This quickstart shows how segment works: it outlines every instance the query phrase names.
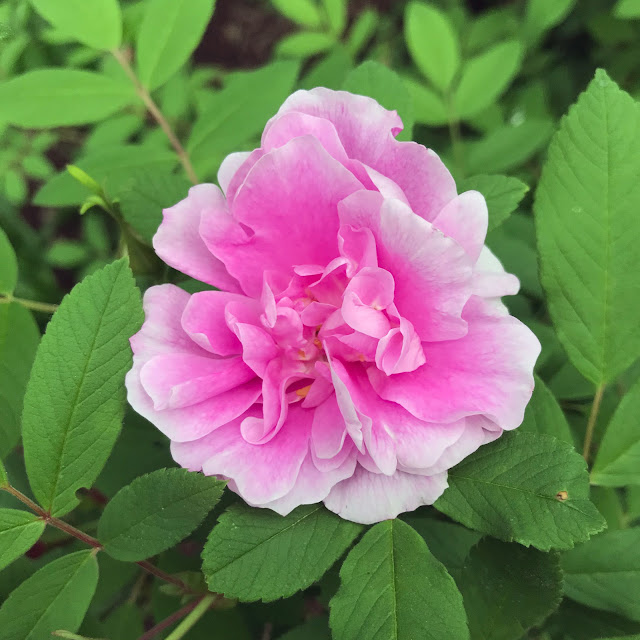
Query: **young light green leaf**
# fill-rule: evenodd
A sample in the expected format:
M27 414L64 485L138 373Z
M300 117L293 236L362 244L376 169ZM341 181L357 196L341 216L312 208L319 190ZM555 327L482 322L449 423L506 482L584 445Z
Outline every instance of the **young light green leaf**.
M602 530L605 525L604 519L588 498L589 492L588 476L585 461L572 446L551 437L522 432L506 433L493 443L484 446L448 472L449 487L435 505L437 509L466 526L505 541L514 541L543 550L572 548L574 544L587 540L589 536Z
M130 183L132 174L141 170L166 174L176 166L178 159L172 152L132 145L124 145L108 149L92 152L77 160L76 165L106 188L107 193L113 197L118 195L120 191ZM34 204L41 206L63 207L82 204L87 195L87 188L74 180L67 171L63 171L52 178L38 191L34 199Z
M316 29L322 26L322 17L318 7L314 4L313 0L272 0L273 4L279 12L290 20L302 26L312 29Z
M18 206L24 203L28 194L28 187L22 172L11 168L5 171L4 176L4 190L7 200L13 204Z
M183 539L199 526L211 509L216 505L225 487L225 482L183 469L172 468L158 470L138 478L117 493L107 505L99 522L98 537L104 546L106 552L116 559L127 561L138 561L160 553Z
M444 100L440 96L430 89L422 84L410 78L405 77L404 82L413 100L415 119L417 123L435 126L440 126L448 123L449 119L449 112Z
M49 563L32 575L10 594L0 609L0 640L44 640L51 637L52 632L61 628L74 632L79 628L95 591L98 578L98 567L94 551L82 551L66 555Z
M640 333L637 329L637 320L640 313L640 298L637 294L637 275L640 270L640 253L635 249L640 241L640 224L635 213L640 207L640 111L635 101L618 87L603 70L598 70L594 79L569 112L552 141L536 195L535 209L542 282L546 292L549 309L560 339L572 362L585 377L598 384L614 379L640 355Z
M152 0L147 3L145 13L138 36L136 50L139 79L147 89L153 90L161 86L179 69L185 64L199 43L212 16L216 0Z
M378 16L374 9L364 9L358 16L353 26L351 27L346 45L347 49L354 58L373 36L376 30L378 22Z
M16 303L6 304L0 304L0 458L4 458L18 443L20 435L21 416L25 391L40 338L40 332L31 312Z
M514 211L529 189L528 185L516 178L499 175L483 175L474 176L463 180L459 186L459 191L477 190L484 196L487 203L489 215L488 232L498 226Z
M535 376L535 386L533 394L525 412L524 420L520 427L520 431L552 436L564 442L573 444L573 437L568 423L560 406L552 393L540 377Z
M462 571L457 574L456 581L464 600L471 636L475 640L512 640L526 636L527 630L543 621L558 605L562 597L562 577L557 554L543 553L534 549L528 549L516 544L502 542L491 538L484 538L471 552Z
M128 185L121 191L119 199L121 212L124 218L143 239L150 244L162 220L162 210L174 205L185 198L191 185L186 178L176 175L154 171L139 170L132 173L131 179Z
M492 104L498 99L514 78L520 67L523 55L523 47L517 40L509 40L497 44L487 51L469 60L463 68L461 78L454 94L454 102L456 115L463 119L473 116Z
M85 124L101 120L139 100L132 84L113 79L108 76L88 71L73 69L52 68L33 70L0 84L0 119L21 127L36 128L50 128L64 126Z
M568 15L576 4L576 0L528 0L526 6L524 23L522 27L522 30L526 39L529 43L535 42L543 33L563 21Z
M46 525L44 521L32 514L21 510L0 508L0 571L31 548L40 537Z
M401 140L410 140L414 121L412 100L403 82L397 74L387 67L375 61L367 61L356 68L348 75L342 88L352 93L363 95L373 98L387 109L397 111L403 122L404 128L397 138Z
M47 261L52 265L59 268L73 268L87 261L90 256L89 251L85 244L77 241L67 240L58 240L49 248L46 254Z
M0 460L0 488L1 488L9 486L9 481L6 470L3 464L1 458Z
M347 20L347 0L323 0L324 8L328 18L330 30L337 36L340 36L344 30Z
M362 529L360 525L341 519L320 505L301 506L285 517L268 510L253 509L235 504L223 514L209 536L203 552L203 571L211 590L244 601L272 601L282 597L287 597L319 580L349 546Z
M409 640L413 638L424 640L468 640L469 632L461 596L453 580L444 567L430 552L424 540L407 524L397 519L381 522L371 528L349 554L340 571L341 586L330 604L330 622L334 640Z
M614 612L625 616L633 620L640 621L640 601L637 596L640 591L640 528L633 528L604 533L564 554L561 563L564 574L565 586L565 595L587 606Z
M120 46L122 37L122 16L118 0L30 0L37 12L47 20L62 33L90 47L106 50L116 49Z
M410 2L407 6L405 13L405 39L410 53L417 67L432 84L443 93L448 90L460 66L460 47L457 34L447 15L433 5L421 2Z
M335 40L331 34L320 32L305 31L286 36L277 43L276 50L276 56L283 58L304 59L321 53L328 50L335 44Z
M617 18L630 19L640 18L640 0L619 0L614 9L614 14Z
M614 487L620 487L631 484L640 486L640 429L638 429L638 415L640 415L640 379L625 395L608 426L598 451L591 475L592 484Z
M26 468L34 495L44 508L55 515L64 515L77 505L76 490L90 486L99 474L110 453L121 428L125 398L124 377L132 362L129 338L139 329L143 318L140 297L126 259L121 259L96 272L77 285L64 300L50 322L37 354L25 396L23 416L23 439Z
M12 295L17 283L18 273L18 269L16 256L8 237L2 228L0 228L0 295L8 296Z
M353 63L351 58L344 47L336 47L333 51L316 63L303 78L300 84L301 88L309 90L318 87L325 87L330 89L339 90L342 86L347 76L353 69Z

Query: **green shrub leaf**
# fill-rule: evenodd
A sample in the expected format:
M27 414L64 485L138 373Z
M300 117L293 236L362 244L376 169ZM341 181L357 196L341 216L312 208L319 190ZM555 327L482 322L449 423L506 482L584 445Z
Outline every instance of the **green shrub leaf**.
M4 230L0 227L0 295L8 296L12 295L17 283L18 273L18 268L16 256L12 246Z
M314 29L321 27L322 23L322 17L318 8L312 0L272 0L273 4L279 12L290 20L302 26Z
M20 510L0 508L0 571L31 548L39 538L45 527L44 521L30 513Z

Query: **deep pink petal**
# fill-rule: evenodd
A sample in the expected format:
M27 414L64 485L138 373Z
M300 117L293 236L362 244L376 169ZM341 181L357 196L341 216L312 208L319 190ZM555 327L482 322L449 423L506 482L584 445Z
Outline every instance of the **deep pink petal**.
M420 338L409 321L404 318L399 318L400 325L389 330L387 334L380 339L376 351L375 359L377 367L388 375L413 371L425 363L425 357Z

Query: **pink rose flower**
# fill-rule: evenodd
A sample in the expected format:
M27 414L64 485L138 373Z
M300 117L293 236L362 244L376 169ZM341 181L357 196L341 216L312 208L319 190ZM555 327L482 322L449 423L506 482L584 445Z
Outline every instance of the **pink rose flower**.
M220 290L189 294L170 284L149 288L144 299L146 322L131 340L135 363L126 380L130 405L170 438L173 458L183 467L227 478L232 489L251 505L273 509L284 516L298 505L319 502L346 519L370 524L434 502L447 486L447 470L483 445L520 425L533 388L533 367L541 346L528 328L509 315L499 297L517 293L519 284L484 245L488 219L485 198L475 190L458 195L451 175L435 153L418 144L394 139L403 127L399 117L370 98L320 88L293 93L266 126L259 150L227 156L217 175L222 189L207 183L192 188L186 199L166 211L153 243L158 255L169 265Z

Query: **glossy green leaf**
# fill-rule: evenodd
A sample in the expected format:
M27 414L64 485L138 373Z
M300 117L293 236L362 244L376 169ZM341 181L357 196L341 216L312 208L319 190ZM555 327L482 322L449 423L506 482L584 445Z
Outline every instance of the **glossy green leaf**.
M99 522L98 538L104 546L106 552L116 559L130 561L142 560L166 550L184 538L197 528L219 500L226 483L215 478L181 469L160 469L140 477L118 492L107 505Z
M129 338L139 329L143 318L140 297L126 259L121 259L88 277L74 288L64 300L50 322L38 350L25 396L23 416L23 439L26 467L33 492L42 507L56 515L64 515L77 505L76 491L82 487L90 487L99 474L110 453L121 428L125 399L124 375L131 368L132 360Z
M216 0L152 0L147 3L144 17L138 34L136 55L139 79L146 88L153 90L164 84L189 58L199 43L212 16Z
M564 573L565 591L567 596L587 606L614 612L625 616L633 620L640 621L640 600L637 595L640 591L640 527L604 533L562 555L562 568Z
M348 547L362 529L360 525L341 519L320 505L301 506L287 516L283 517L271 511L234 505L223 514L209 536L203 552L203 571L211 590L244 601L262 600L266 602L289 596L319 580Z
M494 45L487 51L469 60L462 69L460 80L454 94L454 103L457 116L464 119L473 116L495 102L507 88L519 70L523 55L523 47L517 40L509 40Z
M320 27L322 23L322 17L320 12L313 0L272 0L273 4L280 13L292 21L300 25L311 29L315 29Z
M516 544L503 542L490 538L485 538L471 551L463 569L456 577L457 584L462 594L472 640L516 640L525 636L528 629L541 623L558 605L562 597L562 577L557 554L544 553L532 548L528 549Z
M304 59L321 53L331 48L335 42L334 38L329 34L321 32L308 32L301 32L286 36L277 43L276 50L277 56L283 58Z
M519 428L522 431L552 436L562 441L573 444L573 439L569 425L560 406L552 393L543 381L535 375L535 388L531 399L526 409L523 422Z
M45 527L45 522L33 514L21 510L9 509L0 509L0 571L31 548L39 538Z
M90 47L107 50L117 49L120 45L122 36L122 16L118 0L29 0L37 12L47 20L62 33Z
M73 69L51 68L33 70L0 84L0 118L14 125L31 128L51 128L55 127L86 124L104 119L128 105L136 103L139 99L132 84L93 72Z
M405 39L410 53L417 67L424 75L439 91L444 92L449 88L460 66L460 47L457 35L448 17L434 5L421 2L412 2L407 5L405 13Z
M597 384L613 380L640 355L640 333L636 324L640 313L640 298L637 294L637 275L640 270L640 253L636 250L640 239L640 224L635 211L640 209L640 112L635 101L599 70L587 89L570 110L552 141L536 195L535 209L542 282L546 292L549 309L560 339L573 363L584 376Z
M12 294L16 286L18 277L18 268L16 256L8 237L2 228L0 228L0 295L8 296Z
M618 1L614 9L614 14L617 18L630 19L640 18L640 0L618 0Z
M341 586L330 604L330 622L334 640L410 640L417 637L423 640L469 640L469 632L461 596L453 580L444 567L431 553L421 536L408 525L398 519L384 521L372 527L348 555L340 571Z
M631 484L640 486L640 432L638 418L640 414L640 380L633 385L625 395L607 428L592 469L591 480L592 484L615 487L619 487Z
M412 100L403 82L397 74L387 67L375 61L367 61L356 68L348 75L342 88L352 93L363 95L373 98L387 109L397 111L403 122L404 128L397 138L401 140L410 140L414 121Z
M480 192L486 199L489 215L488 232L498 226L514 211L529 189L527 185L516 178L499 175L478 175L464 179L459 185L459 191L475 190Z
M18 443L20 436L20 429L24 395L40 338L40 331L30 311L15 302L10 304L0 304L0 458L4 458Z
M59 629L65 629L74 632L79 628L93 596L98 578L98 567L94 551L80 551L59 558L49 563L32 575L11 593L0 609L0 640L45 640L51 637L52 632Z
M586 463L572 446L551 437L517 432L504 433L497 441L484 446L450 470L448 475L449 487L435 504L436 508L461 524L505 541L514 541L543 550L570 548L605 528L604 519L589 499L589 487Z

